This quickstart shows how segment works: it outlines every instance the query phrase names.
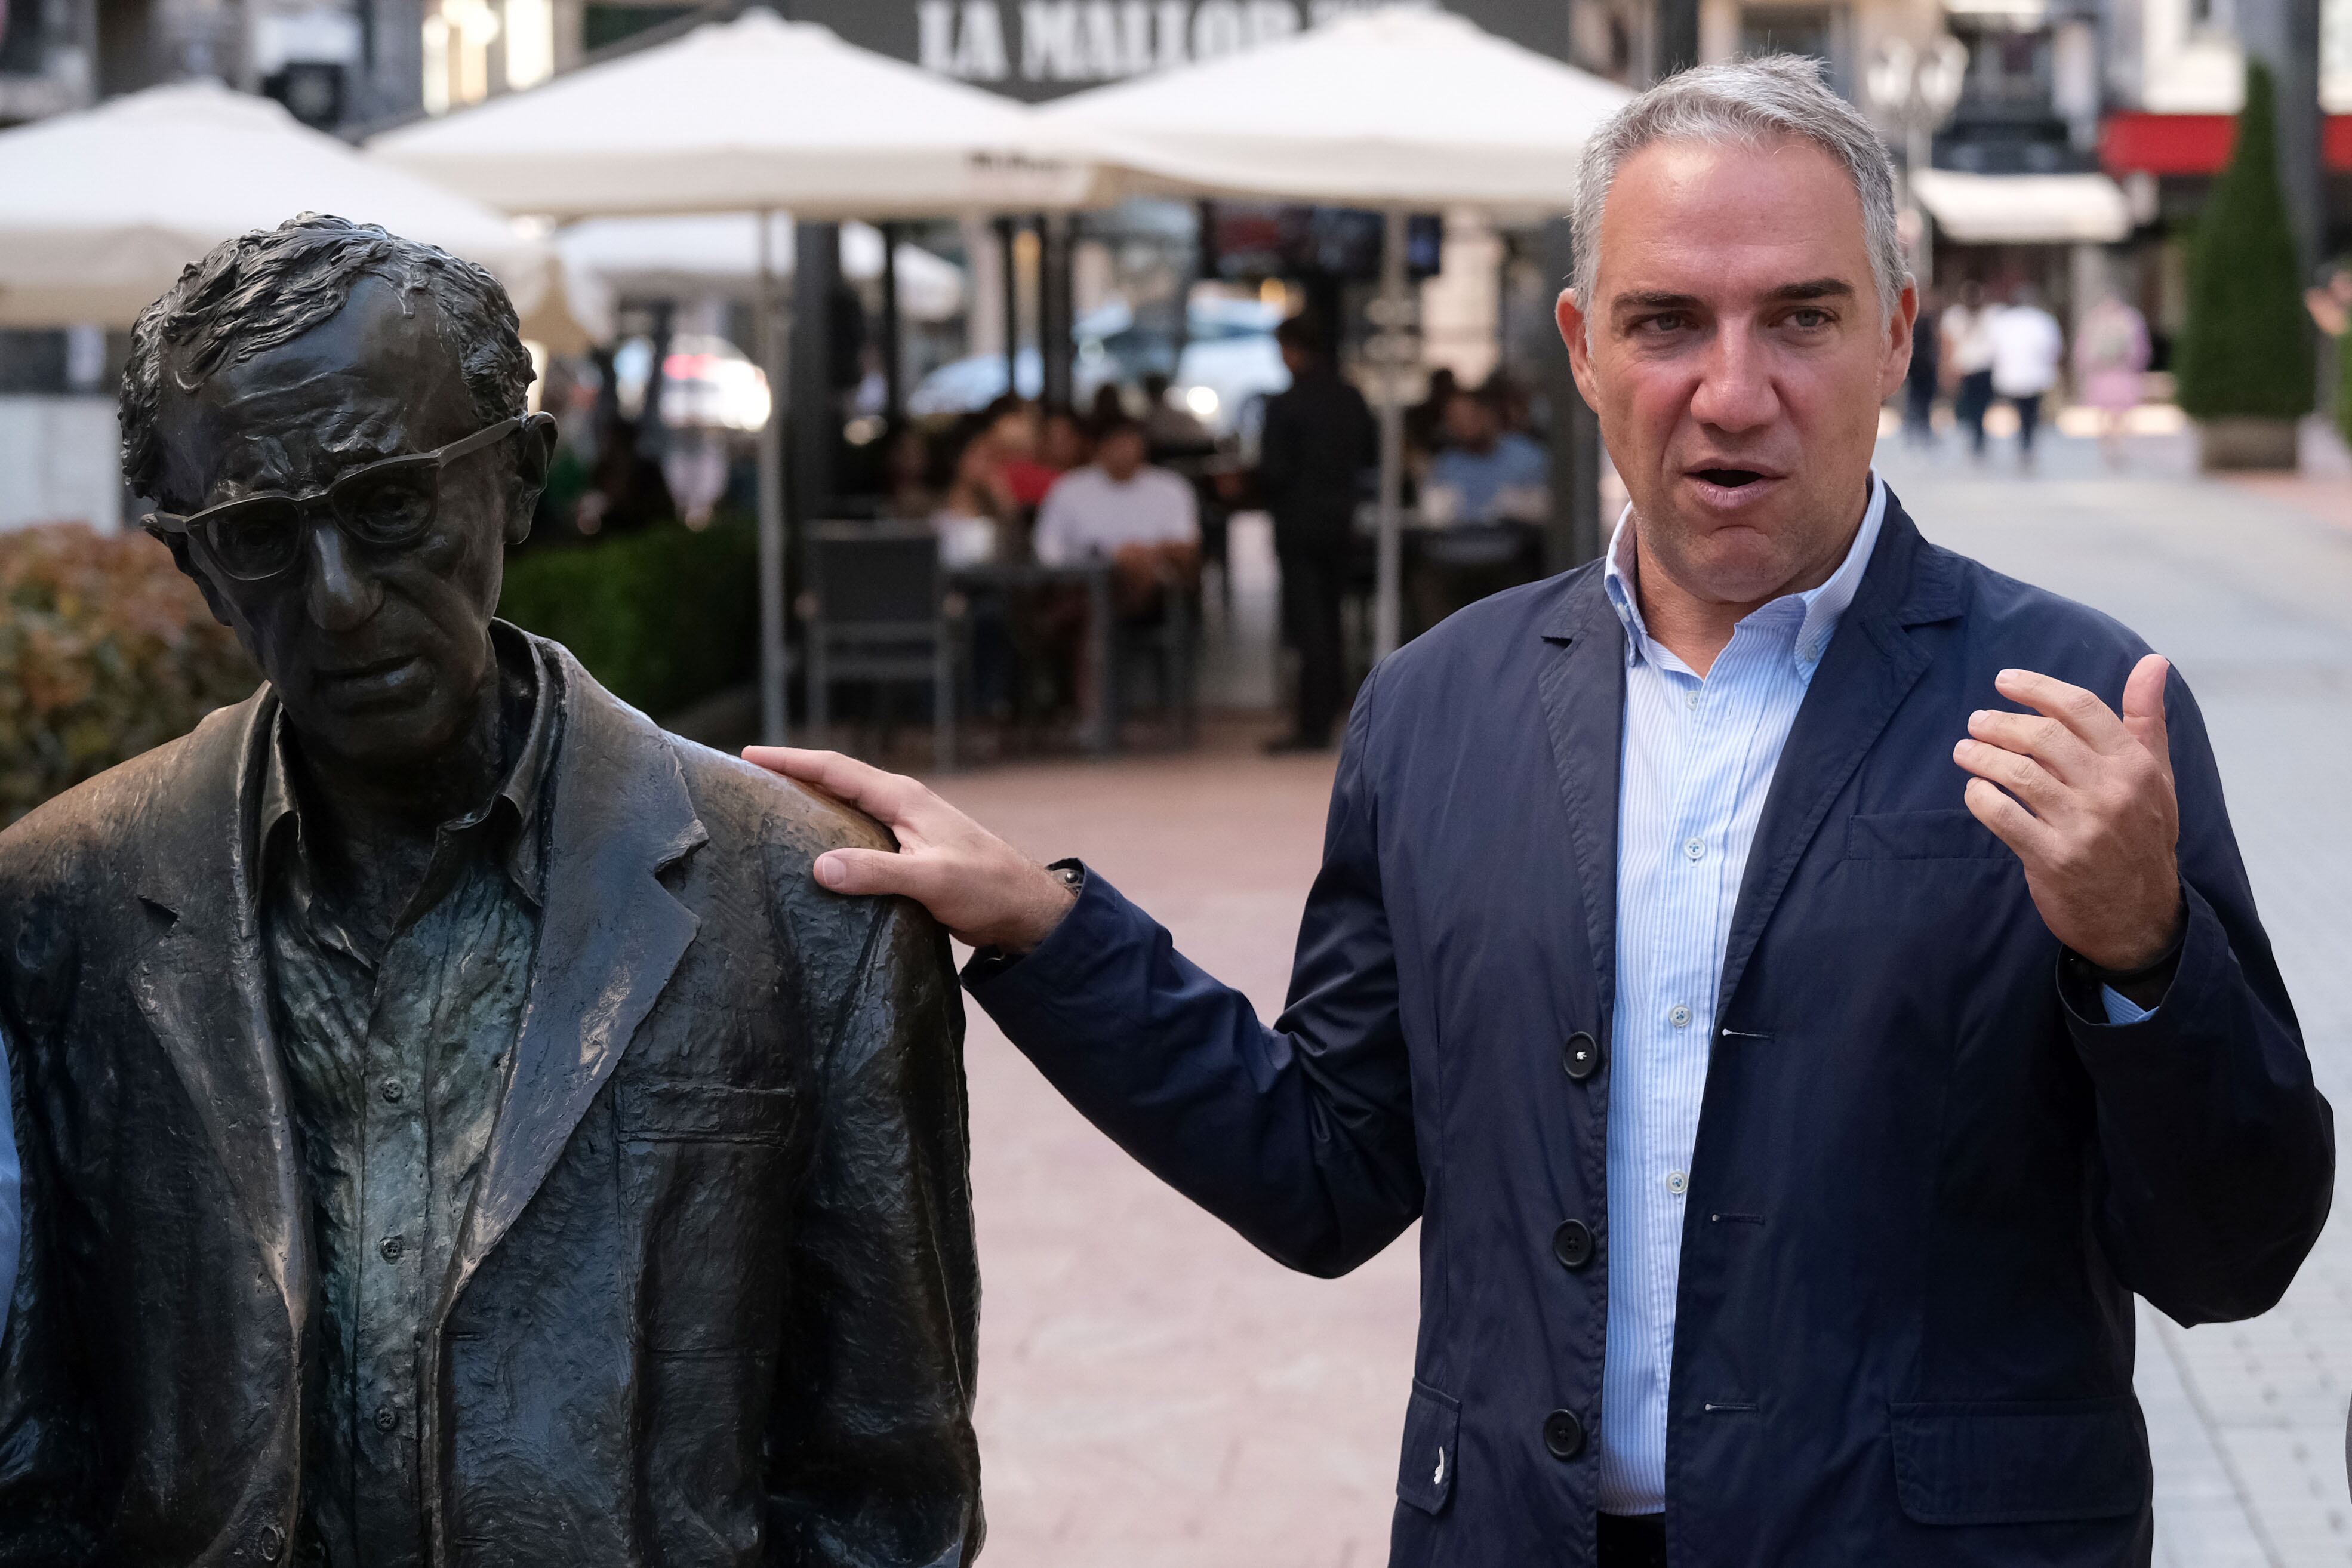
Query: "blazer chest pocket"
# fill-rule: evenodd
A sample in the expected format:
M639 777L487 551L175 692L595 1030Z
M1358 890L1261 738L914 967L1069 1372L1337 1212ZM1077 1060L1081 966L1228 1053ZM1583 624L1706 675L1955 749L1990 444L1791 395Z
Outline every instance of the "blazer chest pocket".
M1909 1519L1925 1525L1969 1526L2092 1520L2131 1515L2147 1505L2150 1481L2149 1459L2137 1406L2129 1396L2116 1398L2065 1402L1906 1404L1890 1408L1893 1451L1899 1503Z
M629 1144L727 1144L779 1146L789 1145L798 1121L797 1093L790 1088L742 1088L726 1084L678 1080L652 1080L618 1084L615 1106L616 1129L621 1141Z
M1856 815L1848 821L1846 855L1850 861L1981 861L2012 857L2012 852L1965 808Z
M1397 1496L1406 1504L1433 1515L1441 1511L1449 1499L1458 1463L1457 1450L1460 1411L1459 1402L1416 1379L1413 1383L1405 1422Z

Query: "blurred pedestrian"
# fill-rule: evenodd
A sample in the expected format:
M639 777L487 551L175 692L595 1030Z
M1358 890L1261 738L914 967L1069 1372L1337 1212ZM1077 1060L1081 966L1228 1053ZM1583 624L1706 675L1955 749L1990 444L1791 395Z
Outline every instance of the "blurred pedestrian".
M1273 517L1280 572L1285 639L1298 656L1298 679L1292 730L1268 746L1271 753L1327 750L1346 698L1342 616L1358 505L1364 492L1364 475L1378 461L1378 434L1361 392L1338 375L1320 329L1305 316L1283 321L1276 335L1294 383L1267 403L1257 478L1260 495Z
M1941 318L1943 310L1940 296L1931 289L1922 291L1919 311L1914 324L1912 357L1906 378L1906 397L1904 427L1906 438L1916 448L1934 444L1933 414L1935 402L1941 386Z
M2352 260L2340 261L2326 270L2322 282L2305 293L2306 304L2319 329L2332 340L2336 360L2336 424L2347 444L2352 444Z
M2083 319L2074 350L2074 366L2082 400L2102 415L2102 446L2110 466L2121 466L2124 460L2124 426L2126 415L2139 402L2151 354L2150 338L2143 314L2118 296L2110 292L2091 308Z
M2044 395L2056 384L2064 354L2063 334L2055 319L2040 304L2038 291L2030 284L2020 284L2014 291L2011 303L1993 317L1989 328L1993 352L1992 391L2013 405L2019 418L2019 452L2021 467L2033 466L2035 435Z
M1451 368L1441 366L1431 371L1425 399L1407 410L1403 421L1408 451L1418 460L1424 463L1446 445L1445 419L1447 408L1460 388L1456 373Z
M1955 419L1969 434L1971 455L1981 460L1986 447L1985 415L1991 401L1993 352L1990 327L1998 307L1986 300L1981 284L1972 278L1960 285L1958 302L1943 310L1940 324L1943 366L1953 388Z

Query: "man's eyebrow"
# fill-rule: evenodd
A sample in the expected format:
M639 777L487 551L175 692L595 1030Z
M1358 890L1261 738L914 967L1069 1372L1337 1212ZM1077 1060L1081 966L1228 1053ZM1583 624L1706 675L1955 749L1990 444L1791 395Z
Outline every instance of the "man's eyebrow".
M1831 298L1851 298L1856 294L1853 287L1844 279L1833 277L1825 277L1785 285L1771 291L1767 298L1777 302L1793 302Z
M1647 309L1696 309L1701 304L1696 296L1664 291L1632 291L1615 295L1610 302L1613 312Z

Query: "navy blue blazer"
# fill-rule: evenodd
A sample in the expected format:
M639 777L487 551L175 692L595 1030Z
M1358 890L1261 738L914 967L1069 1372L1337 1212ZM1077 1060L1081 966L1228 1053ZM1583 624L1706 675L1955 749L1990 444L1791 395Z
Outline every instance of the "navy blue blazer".
M1811 686L1772 784L1732 923L1683 1239L1666 1462L1668 1550L1675 1568L2136 1564L2149 1561L2151 1465L2132 1379L2135 1291L2183 1324L2252 1316L2275 1302L2319 1232L2332 1197L2333 1132L2246 880L2199 710L2177 677L2168 692L2189 925L2175 981L2153 1019L2119 1028L2071 987L2014 856L1967 812L1952 747L2005 666L2048 672L2116 700L2144 643L2106 617L1931 546L1893 503L1864 580ZM1358 700L1337 778L1323 864L1302 923L1289 1009L1271 1030L1097 875L1055 936L1027 958L972 974L973 995L1079 1109L1150 1168L1289 1267L1332 1276L1361 1264L1421 1217L1422 1316L1390 1561L1400 1568L1591 1563L1609 1252L1605 1181L1623 635L1591 566L1465 610L1380 666ZM1552 1242L1568 1218L1598 1236L1589 1259Z

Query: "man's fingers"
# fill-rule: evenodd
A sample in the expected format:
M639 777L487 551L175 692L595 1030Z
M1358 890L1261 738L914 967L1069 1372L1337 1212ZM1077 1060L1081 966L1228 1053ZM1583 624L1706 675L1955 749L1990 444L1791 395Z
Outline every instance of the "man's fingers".
M2021 669L2009 669L1997 674L1995 685L2001 695L2033 708L2063 725L2096 752L2113 753L2131 737L2113 711L2093 693L2053 677Z
M2022 859L2030 862L2038 856L2047 834L2053 831L1995 785L1981 778L1971 778L1966 788L1964 800L1971 814Z
M929 869L918 858L884 851L848 849L829 852L818 857L814 868L817 882L830 892L850 896L902 895L921 899L922 891L933 879L928 874Z
M890 773L837 752L756 746L744 748L745 760L816 788L897 829L908 824L928 792L917 780Z
M2171 771L2165 700L2170 666L2164 655L2148 654L2138 661L2126 683L2123 696L2122 721L2134 738L2148 751L2169 779Z
M1954 760L1968 772L2003 789L2021 800L2038 818L2047 821L2066 801L2067 787L2033 758L1979 740L1968 739L1957 744Z
M2097 764L2097 754L2066 725L2053 717L1984 708L1970 715L1968 727L1969 736L1980 743L2035 759L2057 778L2068 783L2076 783Z

